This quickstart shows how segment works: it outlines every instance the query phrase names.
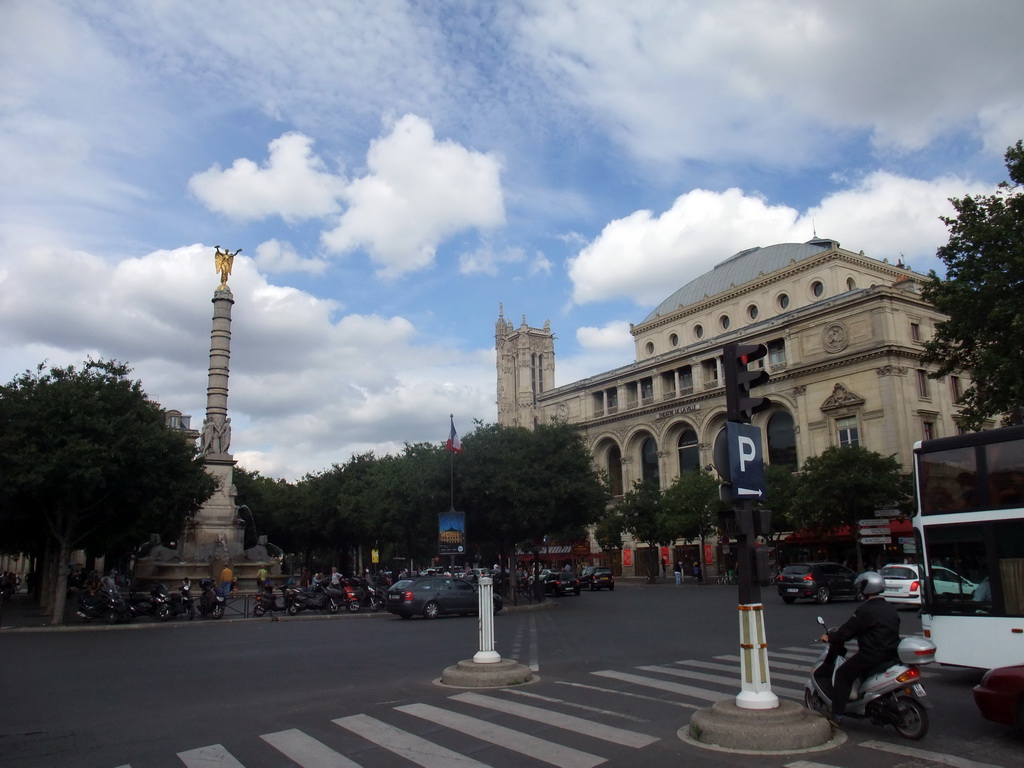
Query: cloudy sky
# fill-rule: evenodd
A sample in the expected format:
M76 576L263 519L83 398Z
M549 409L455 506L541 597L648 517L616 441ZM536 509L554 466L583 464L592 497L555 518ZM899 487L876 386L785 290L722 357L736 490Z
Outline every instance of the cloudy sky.
M825 236L877 258L903 259L918 271L942 268L933 253L947 238L948 197L988 192L1006 176L1002 153L1024 134L1024 3L1012 1L872 0L844 3L755 0L507 0L365 0L224 0L220 2L0 0L0 374L5 382L37 364L78 365L90 356L127 362L153 398L203 421L216 246L241 250L229 283L234 296L230 397L234 456L244 468L294 480L370 449L380 454L447 437L450 413L462 435L496 418L494 330L500 307L512 323L550 324L557 337L557 385L633 361L630 327L673 291L740 249Z

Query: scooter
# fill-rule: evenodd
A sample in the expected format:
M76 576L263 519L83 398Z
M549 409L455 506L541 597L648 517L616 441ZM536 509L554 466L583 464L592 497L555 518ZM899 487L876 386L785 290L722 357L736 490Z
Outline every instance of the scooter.
M920 666L935 662L936 645L920 636L907 636L901 639L898 648L899 661L886 662L868 673L854 683L844 717L869 720L876 725L892 725L902 737L915 740L925 737L929 727L928 709L932 706L921 683ZM845 659L848 650L843 646L836 651L827 648L816 663L805 686L804 702L807 707L827 717L831 707L831 694L836 671ZM828 629L823 619L819 616L817 620L831 636L837 629Z
M131 621L135 614L129 604L116 591L102 587L92 594L86 590L79 593L78 600L77 615L87 622L96 619L104 620L109 624Z
M170 594L164 584L157 584L150 590L156 605L156 615L162 622L176 616L183 615L192 620L196 614L190 591L190 585L184 583L181 588L180 594Z
M284 586L282 589L282 593L279 598L275 595L273 585L269 582L265 584L263 592L256 596L253 611L254 617L261 617L267 613L284 612L288 612L291 606L291 602Z
M359 579L349 578L342 578L338 585L327 586L327 592L329 596L340 604L345 606L349 612L356 613L360 611L366 598L366 591Z
M286 592L289 602L287 613L294 616L301 611L306 610L324 611L331 614L335 614L340 610L341 600L337 595L329 593L325 584L320 583L310 589L305 591L293 587L287 588Z
M209 617L215 619L219 619L224 615L226 603L226 599L217 590L212 580L208 579L202 579L200 583L202 594L200 598L199 613L204 618Z

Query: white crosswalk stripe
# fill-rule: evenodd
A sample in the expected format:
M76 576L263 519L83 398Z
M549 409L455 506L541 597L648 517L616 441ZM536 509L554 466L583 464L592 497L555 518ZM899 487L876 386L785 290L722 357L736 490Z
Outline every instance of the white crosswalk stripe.
M179 758L187 768L245 768L242 764L236 759L220 744L216 744L184 752L178 753Z
M715 683L726 686L732 685L738 690L741 685L738 667L734 670L736 674L730 677L662 666L640 666L640 670L682 677L699 681ZM772 690L777 695L792 698L802 698L804 691L782 686L778 686L773 683Z
M693 666L698 667L703 670L727 672L738 674L739 668L735 665L717 664L710 662L699 660L682 660L674 663L681 666ZM790 682L803 683L807 678L807 674L799 675L793 675L776 672L777 668L775 664L770 664L771 677L773 681L778 680Z
M679 694L714 702L733 697L735 693L716 692L708 689L695 687L649 677L611 670L594 671L593 674L597 676L604 677L660 690Z
M347 729L380 746L425 768L489 768L482 763L366 715L355 715L333 720L335 724Z
M411 704L395 708L401 711L519 753L564 768L593 768L607 760L604 758L538 738L500 725L425 704Z
M291 729L284 731L261 735L262 739L303 768L360 768L359 764L336 752L315 739L296 729Z
M653 737L624 729L598 723L578 717L540 708L473 693L465 693L451 697L452 700L471 704L491 709L534 721L543 723L621 745L637 748L641 748L658 741L658 737Z

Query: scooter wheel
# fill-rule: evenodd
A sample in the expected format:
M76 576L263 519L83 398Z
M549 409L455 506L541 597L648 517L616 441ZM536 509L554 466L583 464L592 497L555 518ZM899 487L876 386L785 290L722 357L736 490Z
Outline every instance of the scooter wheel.
M901 736L913 740L920 740L927 734L929 726L927 711L915 698L908 696L903 696L898 699L899 714L894 726Z
M360 611L361 607L360 603L356 600L351 600L347 604L348 611L352 613L356 613Z
M253 615L258 618L263 616L265 613L265 609L263 605L259 604L254 607L253 611Z
M289 616L296 616L299 611L297 604L290 604L286 611Z
M211 614L214 619L219 619L223 617L224 613L224 606L221 604L216 604L212 609Z
M119 619L118 613L113 609L109 609L104 616L106 623L112 625L117 623Z
M818 694L805 689L804 696L804 703L807 708L821 714L827 714L827 708L824 702Z
M161 604L157 609L156 618L161 621L166 621L171 618L171 610L169 606L165 604Z
M338 613L340 607L338 603L332 600L330 600L327 605L327 609L328 613L333 615Z

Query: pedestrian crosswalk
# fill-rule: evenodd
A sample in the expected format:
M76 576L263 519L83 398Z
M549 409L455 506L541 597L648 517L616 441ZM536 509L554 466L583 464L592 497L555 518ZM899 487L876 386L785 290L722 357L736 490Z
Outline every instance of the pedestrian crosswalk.
M297 728L259 735L259 742L268 754L247 766L221 743L178 752L177 757L186 768L254 768L258 765L282 765L281 757L301 768L361 768L380 765L416 765L425 768L487 768L510 765L550 765L566 768L644 764L644 750L660 741L671 739L674 749L680 744L676 731L690 719L686 713L735 696L739 689L739 656L722 655L709 659L683 659L672 663L590 671L585 680L543 680L542 685L480 690L457 690L430 702L405 703L333 719L325 718L315 737ZM800 683L817 654L813 649L785 648L769 653L774 693L790 700L802 698ZM671 730L665 726L665 704L680 708ZM786 768L808 768L828 765L794 759ZM861 742L863 746L881 751L894 749L886 742ZM237 748L251 760L253 751L248 743ZM962 768L982 768L967 761L957 764Z

